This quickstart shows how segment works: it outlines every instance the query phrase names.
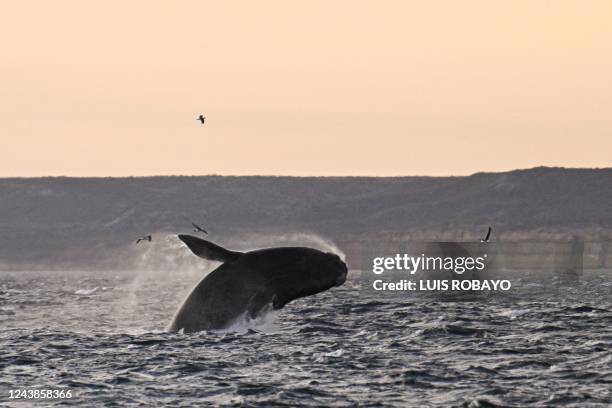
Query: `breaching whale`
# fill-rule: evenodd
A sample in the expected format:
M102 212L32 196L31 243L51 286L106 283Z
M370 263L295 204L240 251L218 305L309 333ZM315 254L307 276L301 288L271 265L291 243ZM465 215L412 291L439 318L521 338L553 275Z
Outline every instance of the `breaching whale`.
M208 241L189 235L178 235L179 239L196 255L206 259L222 262L220 266L203 278L190 293L176 314L168 330L190 332L226 328L239 317L245 313L252 318L256 317L270 305L275 309L280 309L292 300L316 294L344 283L348 272L346 264L336 255L305 247L282 247L256 250L244 253L228 250Z

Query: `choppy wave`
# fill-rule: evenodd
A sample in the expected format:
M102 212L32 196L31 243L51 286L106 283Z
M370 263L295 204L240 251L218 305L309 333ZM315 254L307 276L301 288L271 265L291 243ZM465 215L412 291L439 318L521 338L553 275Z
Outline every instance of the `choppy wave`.
M72 400L45 401L46 406L73 404L77 406L243 405L254 406L455 406L476 407L499 406L609 406L612 402L612 287L599 284L609 280L609 275L594 276L573 286L520 286L509 296L464 301L442 300L429 296L418 296L399 301L376 297L349 285L288 304L286 308L253 322L245 317L226 330L190 334L168 333L163 331L198 274L154 271L136 278L141 272L107 273L76 272L54 273L0 273L0 404L25 406L7 399L9 388L66 388L74 391ZM75 293L99 288L87 295Z

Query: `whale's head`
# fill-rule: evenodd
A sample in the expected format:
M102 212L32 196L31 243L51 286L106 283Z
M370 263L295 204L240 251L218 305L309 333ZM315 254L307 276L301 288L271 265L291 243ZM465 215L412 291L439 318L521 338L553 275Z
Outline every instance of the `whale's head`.
M300 263L297 269L302 269L298 274L304 278L302 284L309 287L314 292L320 292L344 284L347 278L348 269L346 264L337 254L308 249L309 253L307 257L302 258Z
M308 257L302 257L299 261L296 266L299 272L299 276L308 277L302 281L306 285L311 284L315 288L322 291L333 287L340 286L345 283L348 273L348 269L346 264L337 254L329 252L324 252L312 249L306 249L308 252Z
M334 286L339 286L345 283L348 273L348 269L346 263L336 254L327 252L326 255L328 255L329 263L329 276L332 277L333 275Z
M274 307L279 309L292 300L303 297L313 295L344 284L347 278L348 269L346 263L336 254L323 252L312 248L292 248L284 247L252 252L253 256L257 255L260 260L266 260L266 266L258 262L258 269L267 279L275 294Z

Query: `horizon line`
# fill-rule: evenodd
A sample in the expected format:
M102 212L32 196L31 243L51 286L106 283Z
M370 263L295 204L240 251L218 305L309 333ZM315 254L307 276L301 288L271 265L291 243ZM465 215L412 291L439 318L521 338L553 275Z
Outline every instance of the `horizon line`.
M497 174L540 169L575 170L612 170L612 166L608 167L576 167L554 166L536 166L527 168L517 168L509 170L497 171L479 171L468 174L458 175L425 175L421 174L403 175L301 175L275 174L220 174L216 173L200 174L166 174L132 175L108 176L98 175L84 176L62 175L11 176L4 176L0 175L0 179L40 179L59 178L82 179L115 179L138 178L153 178L190 177L226 177L230 178L243 177L267 177L290 178L392 178L406 178L410 177L429 178L441 178L468 177L480 174Z

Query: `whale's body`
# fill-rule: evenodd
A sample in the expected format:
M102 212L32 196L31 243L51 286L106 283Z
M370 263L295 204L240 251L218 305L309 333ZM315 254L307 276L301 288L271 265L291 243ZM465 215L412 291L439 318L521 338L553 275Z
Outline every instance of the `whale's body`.
M185 300L167 330L190 332L225 328L246 312L250 318L256 317L269 305L278 310L294 299L312 295L343 284L346 279L347 271L346 264L336 255L305 247L287 247L263 249L244 253L227 250L212 243L190 235L179 235L180 239L198 256L208 259L223 262L219 267L202 279Z

